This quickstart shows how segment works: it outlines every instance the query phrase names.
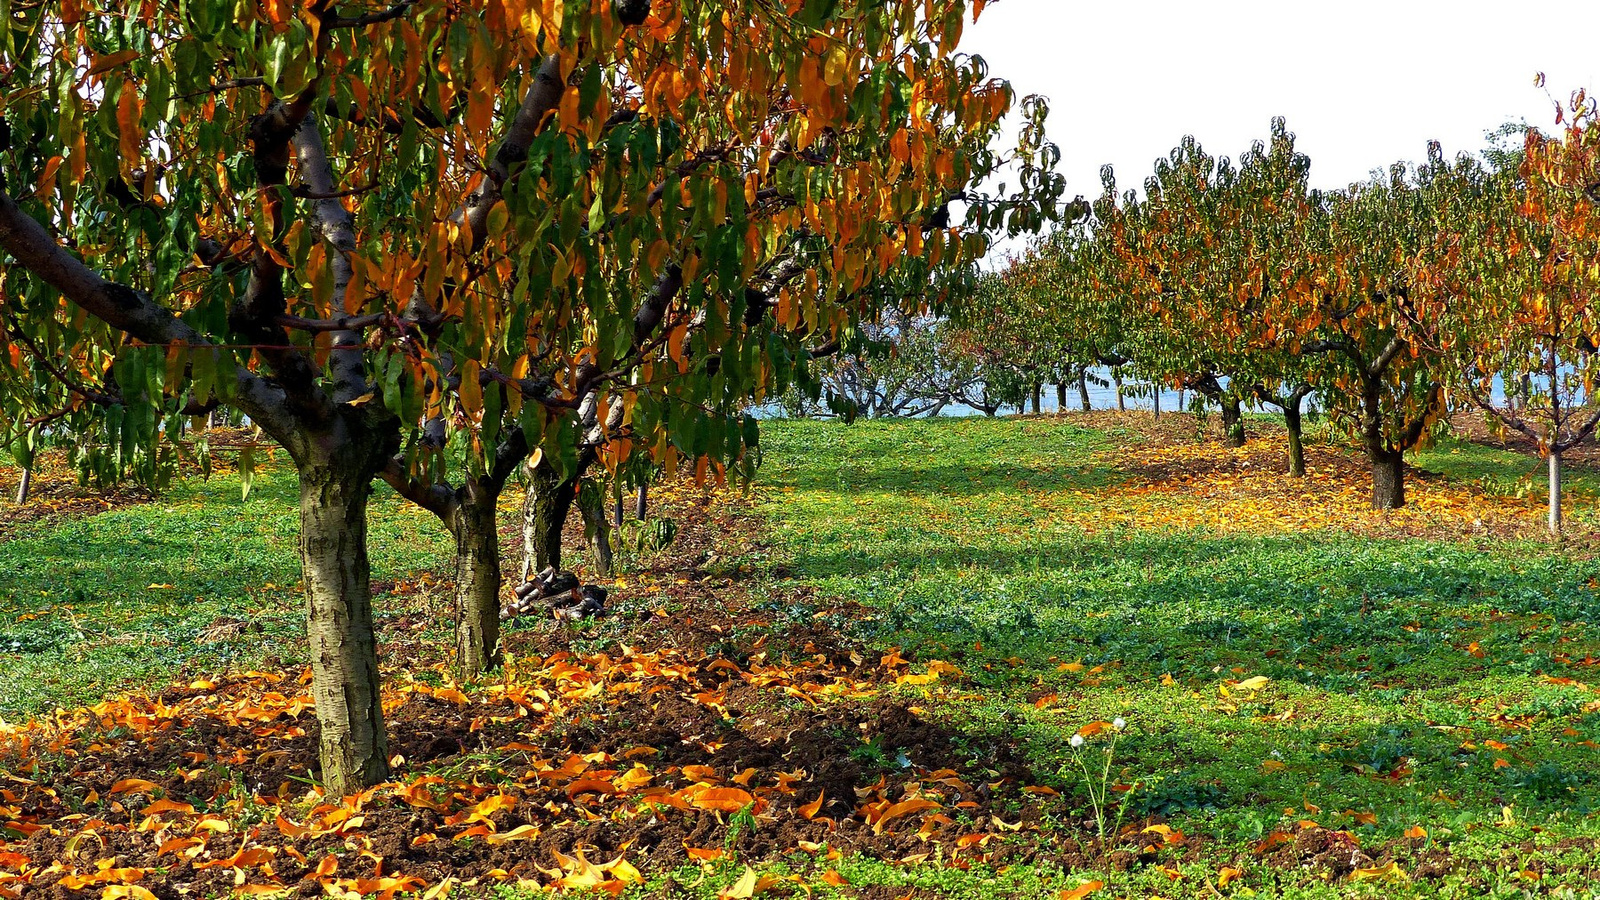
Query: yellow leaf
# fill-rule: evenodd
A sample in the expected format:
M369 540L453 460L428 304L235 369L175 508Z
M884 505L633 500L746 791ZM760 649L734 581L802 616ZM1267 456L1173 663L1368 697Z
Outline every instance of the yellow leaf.
M825 83L831 86L838 86L844 83L848 62L848 57L844 45L839 43L827 56L824 68L823 77Z
M108 885L102 894L102 900L157 900L154 894L145 888L134 885Z
M1226 887L1230 882L1243 876L1243 871L1237 868L1231 867L1224 867L1218 871L1217 884L1219 888Z
M485 839L491 844L502 844L515 841L526 841L535 839L540 833L539 827L532 824L526 824L503 833L490 833Z
M1267 676L1255 676L1239 682L1234 686L1238 689L1253 691L1258 690L1268 684L1270 680Z
M1357 869L1350 874L1350 881L1367 881L1371 880L1397 882L1407 882L1411 879L1398 865L1396 861L1391 861L1387 864L1380 867Z
M768 889L774 885L780 883L781 879L770 875L760 876L747 865L742 875L734 884L722 890L718 895L719 900L747 900Z

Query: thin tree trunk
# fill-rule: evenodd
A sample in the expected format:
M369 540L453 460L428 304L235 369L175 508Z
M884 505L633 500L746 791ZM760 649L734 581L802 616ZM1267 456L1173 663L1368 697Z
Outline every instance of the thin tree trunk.
M1032 413L1036 415L1040 414L1042 387L1041 383L1034 383L1031 388L1031 399Z
M1222 411L1222 423L1224 430L1224 445L1230 447L1243 447L1246 442L1246 433L1242 417L1241 403L1239 399L1231 393L1226 393L1218 401Z
M613 558L608 523L605 515L604 490L599 484L591 480L579 485L577 495L578 506L584 525L585 537L595 561L596 572L603 577L609 577L612 572Z
M1055 386L1057 407L1056 411L1058 415L1065 412L1067 401L1067 385L1063 382L1058 382Z
M313 680L312 691L320 729L319 754L327 797L340 798L384 781L388 774L387 745L379 689L380 685L371 608L370 569L366 541L371 472L314 461L300 465L300 548L307 603L307 624Z
M553 565L549 555L546 537L549 532L558 477L554 468L542 458L536 463L525 464L524 471L527 486L522 511L523 561L520 574L522 582L526 582L534 575Z
M1080 372L1078 380L1078 386L1082 412L1088 412L1092 410L1091 401L1087 383L1087 372Z
M550 512L543 538L544 554L549 566L558 569L562 567L562 534L576 497L580 475L576 474L557 485L552 495Z
M1186 408L1186 390L1180 387L1177 397L1177 409L1181 411Z
M1548 455L1548 525L1550 532L1554 535L1559 535L1562 530L1561 491L1561 451L1552 450Z
M1369 450L1373 480L1372 507L1380 510L1399 509L1405 505L1404 474L1403 452L1382 450Z
M647 501L648 493L648 485L642 481L637 488L635 508L635 516L636 520L642 522L647 520L648 505Z
M1290 473L1291 477L1304 477L1306 473L1302 437L1302 419L1301 402L1298 397L1291 397L1284 406L1285 423L1288 434Z
M1153 417L1159 419L1161 412L1161 389L1159 383L1153 387Z
M621 495L620 489L620 485L617 485L618 491L615 498L614 505L614 517L613 522L615 527L620 529L623 525L625 516L624 509L624 502Z
M15 496L15 504L20 505L25 504L28 499L31 487L31 467L23 468Z
M470 483L458 494L459 500L452 513L450 527L456 539L456 570L455 593L457 625L456 632L457 665L463 678L475 678L499 666L499 635L501 578L495 495L478 485Z
M1119 412L1125 411L1125 401L1121 376L1114 368L1111 373L1116 395L1117 408Z

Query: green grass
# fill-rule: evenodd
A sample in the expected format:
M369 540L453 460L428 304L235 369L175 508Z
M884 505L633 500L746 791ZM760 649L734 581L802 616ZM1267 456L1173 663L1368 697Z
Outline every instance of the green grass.
M1369 538L1331 531L1281 535L1223 535L1180 528L1087 535L1035 503L1044 493L1085 493L1125 477L1095 452L1109 436L1050 421L946 420L891 423L774 422L764 433L763 504L796 577L831 595L861 600L878 612L869 622L841 623L880 645L898 645L962 663L976 688L959 702L944 702L936 715L974 736L1019 737L1043 781L1088 803L1067 739L1085 722L1123 716L1130 724L1118 750L1118 780L1137 784L1130 807L1218 841L1212 868L1297 818L1351 830L1373 847L1419 825L1458 854L1506 863L1525 839L1600 838L1600 748L1600 695L1547 677L1595 680L1596 669L1563 661L1600 655L1600 561L1540 543ZM1524 457L1448 442L1422 456L1421 466L1507 494L1530 467ZM1163 887L1165 894L1212 896L1192 878ZM1226 682L1259 675L1272 680L1260 690L1228 690ZM1472 889L1521 891L1526 881L1471 881ZM1573 487L1592 493L1594 476L1580 474ZM1030 701L1046 692L1059 698L1042 709Z
M0 716L18 718L65 706L91 704L128 689L164 684L187 673L251 668L274 656L291 663L304 659L304 620L299 583L297 486L291 469L277 465L258 472L249 501L241 500L237 475L221 475L205 481L176 482L153 503L126 506L92 517L30 528L20 537L0 543ZM452 550L436 520L381 487L374 502L370 546L374 580L385 581L423 569L440 569ZM205 626L223 616L246 620L261 629L218 643L196 643ZM386 605L380 595L376 614L385 615Z

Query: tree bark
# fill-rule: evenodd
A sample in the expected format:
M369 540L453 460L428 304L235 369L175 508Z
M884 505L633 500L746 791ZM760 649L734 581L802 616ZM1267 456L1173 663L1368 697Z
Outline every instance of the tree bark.
M1121 376L1114 368L1111 373L1114 386L1118 411L1121 412L1125 411L1125 401Z
M1032 385L1030 394L1032 414L1039 415L1041 410L1041 403L1042 385L1037 382Z
M539 462L527 464L524 469L527 486L522 511L523 563L521 569L521 581L525 582L533 575L559 562L559 527L557 527L557 559L552 561L547 540L554 514L554 502L558 481L556 470L542 458Z
M475 678L499 666L499 636L501 575L496 510L496 495L470 481L459 493L450 521L450 528L456 540L456 570L455 587L457 664L462 678Z
M1399 509L1405 505L1403 452L1384 450L1369 450L1373 481L1372 508L1380 510Z
M388 776L387 745L379 689L379 675L371 608L370 565L366 548L367 510L372 473L364 468L337 464L329 460L299 461L301 537L300 547L307 602L307 626L313 677L312 690L320 731L319 752L326 795L331 798L343 797L385 780Z
M612 574L613 558L608 524L605 513L604 490L597 482L590 480L579 485L577 496L579 510L583 520L585 537L595 561L596 572L601 576L608 577Z
M1297 398L1291 398L1284 408L1284 416L1288 437L1290 472L1291 477L1304 477L1306 473L1302 437L1302 418L1301 401Z
M1080 372L1078 380L1078 388L1080 396L1081 408L1083 412L1087 412L1091 411L1091 401L1087 383L1087 372Z
M1152 399L1153 397L1153 417L1159 419L1161 412L1161 397L1160 399L1161 388L1159 384L1153 387Z
M1057 407L1056 412L1060 414L1065 412L1067 401L1067 387L1065 382L1058 382L1055 386Z
M31 467L27 467L22 470L19 482L15 496L15 504L20 505L27 503L31 486Z
M1241 401L1230 392L1224 394L1218 401L1221 407L1225 446L1236 448L1245 446L1246 441L1246 432L1242 416Z
M1561 451L1552 450L1548 455L1548 526L1552 535L1559 535L1562 530L1561 489Z
M642 522L647 520L648 504L648 484L642 481L637 488L635 510L635 516L636 520Z

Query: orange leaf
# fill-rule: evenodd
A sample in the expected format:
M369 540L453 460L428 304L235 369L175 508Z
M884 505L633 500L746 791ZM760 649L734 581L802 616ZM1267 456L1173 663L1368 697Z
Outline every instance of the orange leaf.
M122 66L143 55L142 51L134 49L129 49L98 57L86 74L90 76L102 74Z
M691 804L697 808L728 812L737 812L754 801L754 796L747 791L737 788L707 788L696 793L690 800Z
M608 795L617 793L617 789L610 782L596 779L579 779L568 785L566 792L570 799L582 793L596 793Z
M798 811L807 819L813 819L820 811L825 798L825 791L820 793L816 800L808 804L799 807Z
M914 797L892 805L886 809L880 817L874 823L874 833L881 833L888 822L892 820L917 811L939 808L939 804L921 797Z
M128 778L117 782L111 787L108 793L115 794L128 792L149 793L157 789L161 786L147 780L136 778Z
M1085 883L1076 888L1069 890L1063 890L1060 894L1060 900L1079 900L1103 888L1104 882L1097 880L1093 880Z

